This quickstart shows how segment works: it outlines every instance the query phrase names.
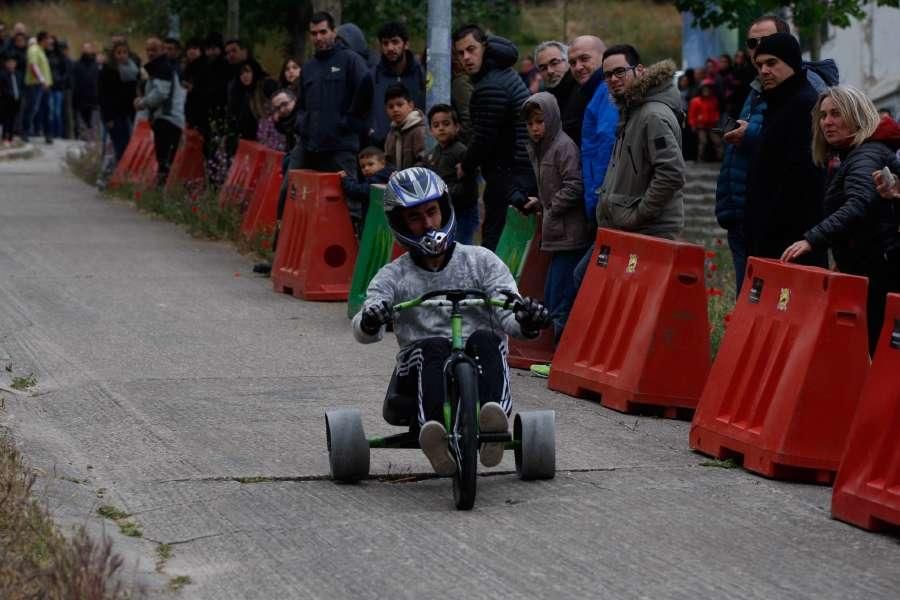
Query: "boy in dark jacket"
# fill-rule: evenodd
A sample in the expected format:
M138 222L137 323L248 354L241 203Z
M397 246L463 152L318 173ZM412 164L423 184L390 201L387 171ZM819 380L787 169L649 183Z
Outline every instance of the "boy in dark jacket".
M3 56L3 67L0 71L0 126L2 130L3 146L11 145L14 129L15 119L20 107L22 94L22 87L16 71L17 60L15 54L9 53Z
M562 128L560 112L556 98L548 92L539 92L524 102L523 112L530 140L526 146L537 181L538 198L531 197L525 207L526 211L539 206L542 212L541 249L552 254L544 291L544 304L550 312L557 341L561 336L577 292L574 276L574 269L593 241L595 229L585 215L580 151Z
M419 165L424 158L425 146L425 119L421 111L417 109L409 91L403 84L395 84L388 88L385 94L385 110L391 122L390 129L385 142L385 150L387 162L399 170Z
M473 176L467 175L462 178L458 177L457 166L465 157L468 148L458 139L461 125L457 113L449 104L436 104L428 111L428 120L431 133L437 142L435 146L424 158L425 165L439 175L448 186L457 221L456 230L456 238L459 243L471 245L479 223L478 194L477 182Z
M358 156L361 177L357 179L343 171L339 172L346 197L351 219L357 238L361 238L370 192L370 185L375 184L386 184L391 174L396 170L391 166L385 166L385 153L379 148L371 146L363 149Z

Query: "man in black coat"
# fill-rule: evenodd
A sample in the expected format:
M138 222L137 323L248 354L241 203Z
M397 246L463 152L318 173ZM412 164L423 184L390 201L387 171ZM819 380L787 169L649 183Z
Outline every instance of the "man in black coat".
M791 34L777 33L761 40L754 55L768 108L765 113L759 149L751 161L747 182L747 200L744 225L748 256L779 259L786 248L822 219L825 173L813 163L811 150L812 128L811 112L817 100L817 94L807 79L798 42ZM827 267L827 253L820 250L803 256L798 263Z
M372 121L371 144L383 149L391 122L385 110L385 93L391 85L402 83L409 91L416 108L425 111L425 74L421 66L409 47L409 34L405 25L399 22L387 22L378 30L378 37L381 50L381 61L372 68L372 75L374 90L371 112Z
M368 132L372 93L372 81L368 67L360 56L342 43L336 43L336 32L332 15L320 11L310 17L309 30L316 50L313 57L304 64L297 103L296 131L300 141L296 152L292 152L291 169L304 168L322 171L343 171L356 174L360 135Z
M482 246L495 251L505 225L507 207L511 204L520 209L527 201L527 197L536 195L536 184L526 149L527 132L520 110L530 93L513 67L518 59L518 50L512 42L496 36L488 37L481 28L475 25L466 25L453 34L454 50L474 85L469 107L472 121L472 133L459 175L474 174L479 167L486 182L484 193L485 217L482 229Z
M95 118L99 105L98 86L100 67L97 62L93 44L89 42L85 42L82 47L82 53L79 60L75 62L72 71L73 95L72 100L75 113L75 132L77 138L83 139L85 134L90 135L94 128Z
M560 108L563 130L580 148L581 142L583 116L587 105L591 97L580 92L581 87L570 70L568 59L568 47L560 42L556 41L544 41L534 49L535 64L542 77L548 92L555 97Z

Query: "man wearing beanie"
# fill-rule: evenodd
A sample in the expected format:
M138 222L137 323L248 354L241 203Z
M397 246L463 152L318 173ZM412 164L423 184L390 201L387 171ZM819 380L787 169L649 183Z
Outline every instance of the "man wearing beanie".
M777 33L761 39L753 59L759 70L763 96L768 106L764 114L759 150L751 161L748 176L744 228L748 256L778 259L794 238L800 239L806 231L821 220L824 189L824 171L813 164L811 152L812 124L811 111L817 100L817 93L808 81L802 61L799 42L789 33ZM827 254L821 252L805 254L803 264L827 267Z

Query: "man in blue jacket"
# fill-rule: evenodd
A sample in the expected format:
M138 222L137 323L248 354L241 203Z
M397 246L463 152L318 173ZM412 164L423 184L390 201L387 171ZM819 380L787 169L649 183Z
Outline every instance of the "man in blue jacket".
M371 108L372 128L370 135L370 144L383 148L390 126L390 121L385 110L385 93L390 86L401 82L411 94L415 107L425 112L425 77L422 67L409 48L409 34L406 26L398 22L387 22L378 30L378 37L381 49L381 61L372 68L374 91Z
M304 168L313 170L356 173L356 159L361 134L367 131L372 94L372 81L365 62L356 52L336 42L334 18L326 12L317 12L310 17L309 30L315 49L315 55L304 64L297 103L296 131L299 141L291 156L290 169Z
M587 104L583 117L580 149L584 184L585 211L589 222L596 223L596 209L598 202L598 193L605 179L607 168L615 142L617 125L619 118L618 110L610 96L602 68L602 57L606 47L602 40L594 36L580 36L573 41L569 48L568 58L572 74L581 87L580 92Z
M758 78L751 83L751 89L742 108L737 128L725 134L723 139L727 144L717 184L716 197L716 216L719 223L728 233L728 240L736 275L736 293L740 292L746 268L747 252L744 231L744 214L746 203L747 177L750 164L759 148L767 104L762 95L762 87ZM790 27L786 21L774 15L766 15L756 20L749 28L746 43L752 62L761 39L778 33L790 33ZM838 84L838 70L834 61L829 59L816 63L804 63L808 81L819 94L827 87Z

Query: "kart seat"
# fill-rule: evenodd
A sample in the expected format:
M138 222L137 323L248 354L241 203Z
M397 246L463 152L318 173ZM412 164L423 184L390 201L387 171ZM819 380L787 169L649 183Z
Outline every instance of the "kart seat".
M395 370L390 381L383 405L383 417L387 423L396 426L407 426L416 421L418 410L418 401L416 397L405 395L401 393L397 390L397 375Z

